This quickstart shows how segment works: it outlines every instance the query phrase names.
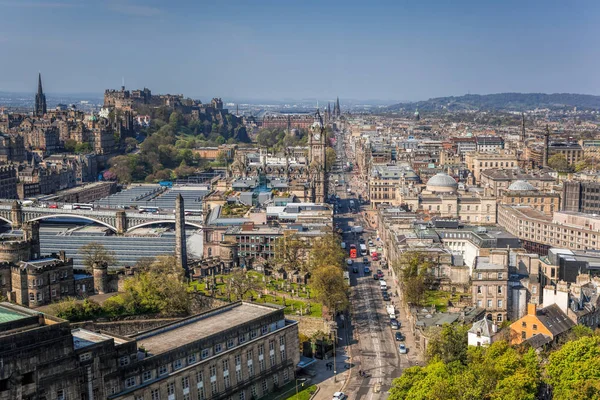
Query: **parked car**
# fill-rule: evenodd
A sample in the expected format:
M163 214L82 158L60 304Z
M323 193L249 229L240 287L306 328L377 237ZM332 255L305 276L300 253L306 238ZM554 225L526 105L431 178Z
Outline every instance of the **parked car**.
M383 293L382 291L383 300L386 301L390 301L390 297L388 293L386 292L388 291L384 291Z
M370 274L370 272L371 272L369 267L367 266L365 266L364 269L364 273L366 274Z
M342 392L335 392L333 395L332 400L345 400L347 397L347 395Z
M369 264L369 260L368 257L363 257L362 261L364 265L365 264Z
M373 279L377 281L378 280L380 279L378 274L373 274Z
M396 332L395 335L395 340L398 341L404 341L405 339L404 335L400 332Z
M394 329L400 329L400 323L397 319L393 318L395 319L390 319L390 324L393 330Z
M377 274L381 276L383 276L383 271L381 269L377 269Z
M400 344L399 346L399 350L400 354L407 354L407 348L405 344Z
M354 266L353 269L353 273L358 273L359 271L358 267L356 266Z

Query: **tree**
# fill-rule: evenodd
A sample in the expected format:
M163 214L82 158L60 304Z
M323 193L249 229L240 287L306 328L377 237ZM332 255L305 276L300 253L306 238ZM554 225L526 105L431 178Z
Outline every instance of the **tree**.
M332 233L314 239L311 243L311 247L309 255L309 272L326 266L333 266L340 270L344 264L346 253L341 247L341 240L337 234Z
M87 142L83 142L81 143L77 143L74 150L76 154L87 154L92 152L93 150L91 145Z
M600 336L585 336L580 339L566 343L561 349L556 351L549 356L549 360L545 370L548 377L548 382L553 388L554 399L559 400L574 399L579 400L596 398L600 397Z
M316 300L320 302L330 310L340 311L344 311L349 307L348 292L348 286L343 276L342 269L338 266L322 266L312 271L309 284L315 295Z
M328 172L332 168L336 161L336 153L334 149L330 147L329 146L326 150L326 163Z
M79 252L83 257L83 264L87 269L91 270L95 264L105 264L108 266L115 265L116 263L115 253L106 249L103 245L97 242L89 242L79 248Z
M256 293L263 289L263 283L255 276L250 275L246 269L236 269L227 277L228 283L227 288L229 292L229 296L233 295L235 300L243 300L249 293Z
M427 345L427 358L430 360L435 358L439 359L445 363L449 363L455 361L466 362L467 354L467 334L469 327L465 325L456 325L444 324L441 328L433 327L428 331L432 334Z
M392 266L400 277L401 281L401 287L405 300L410 303L417 304L421 304L424 299L426 289L431 280L430 269L433 265L422 252L415 251L410 251L402 254L401 258Z
M70 152L75 152L75 149L77 145L77 141L73 139L69 139L65 141L64 146L65 151Z
M126 279L124 286L124 292L107 300L105 305L111 313L118 314L125 313L129 314L158 313L162 315L188 315L190 310L191 301L188 291L188 286L184 278L184 270L178 267L173 256L159 256L149 265L145 266L143 270L137 272L133 277Z
M126 137L128 138L125 138L126 151L129 152L130 152L137 148L138 142L135 138L131 137Z
M275 262L278 267L283 268L286 272L291 273L297 272L303 269L304 263L304 253L306 246L305 242L301 240L297 234L293 233L277 239L274 246L275 250Z
M560 172L568 172L570 168L569 169L569 164L565 156L561 154L558 153L551 156L548 160L548 166Z

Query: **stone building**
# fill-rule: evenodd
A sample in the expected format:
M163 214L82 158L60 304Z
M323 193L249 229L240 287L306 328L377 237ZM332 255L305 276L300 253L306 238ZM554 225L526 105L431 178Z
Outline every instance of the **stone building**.
M295 379L295 369L299 361L298 322L285 320L283 309L247 303L234 303L129 337L92 332L84 329L71 329L68 322L6 303L0 303L0 358L4 360L0 376L0 400L39 398L40 393L48 399L115 399L120 400L143 399L203 399L212 400L232 398L247 399L262 397Z
M482 172L489 169L499 170L518 169L518 161L516 156L514 153L504 150L499 150L495 152L479 152L467 153L465 157L465 161L469 170L471 171L476 182L480 182Z
M480 184L491 189L495 196L501 197L503 191L508 190L509 186L518 181L525 181L532 185L540 192L551 192L557 182L557 179L548 174L547 170L543 170L538 172L534 171L527 172L516 169L508 169L503 170L499 169L488 169L481 172L480 180Z
M509 308L508 282L509 280L509 251L497 249L491 251L489 257L478 257L475 264L472 275L472 293L473 305L485 309L488 318L499 323L509 318L508 312Z
M16 170L13 165L2 165L0 168L0 199L13 199L17 198L17 181Z
M515 205L524 205L529 206L550 216L552 216L554 212L560 210L561 202L561 197L559 192L541 192L534 186L526 181L519 180L512 183L507 189L503 191L499 201L500 204Z
M576 181L563 181L562 202L562 210L569 211L593 214L600 213L600 182Z
M26 160L25 146L23 136L16 134L6 134L0 132L0 163L17 163L22 162Z

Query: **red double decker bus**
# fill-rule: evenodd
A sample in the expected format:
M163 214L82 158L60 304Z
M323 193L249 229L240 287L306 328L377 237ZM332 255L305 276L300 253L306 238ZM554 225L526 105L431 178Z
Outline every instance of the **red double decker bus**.
M350 257L353 259L357 257L357 251L356 246L355 244L351 244L350 247Z

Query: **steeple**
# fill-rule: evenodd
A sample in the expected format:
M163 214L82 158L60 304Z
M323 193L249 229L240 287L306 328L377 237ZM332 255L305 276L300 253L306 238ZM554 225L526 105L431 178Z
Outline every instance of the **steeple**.
M336 103L334 107L334 113L336 117L337 117L341 116L341 112L340 108L339 97L336 98Z
M46 98L43 92L42 86L41 73L39 73L38 78L38 87L37 92L35 98L35 106L34 115L40 117L47 113Z
M330 120L332 116L331 115L331 106L329 102L328 101L327 112L327 119Z

